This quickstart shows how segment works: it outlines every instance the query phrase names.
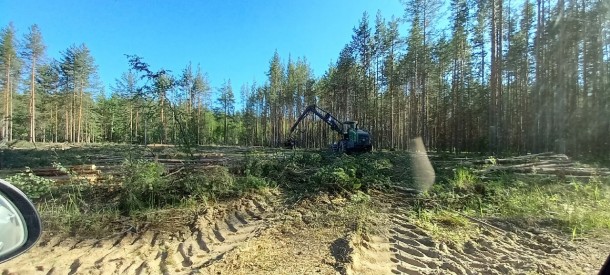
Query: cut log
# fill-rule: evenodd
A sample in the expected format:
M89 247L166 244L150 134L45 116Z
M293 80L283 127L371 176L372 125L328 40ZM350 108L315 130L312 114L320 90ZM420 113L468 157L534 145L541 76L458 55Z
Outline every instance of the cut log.
M68 168L72 171L75 172L81 172L96 171L96 165L94 164L87 164L85 165L76 165Z
M493 167L485 170L479 171L484 174L497 172L518 173L525 174L523 173L536 174L549 174L561 176L569 175L578 176L610 176L610 172L602 170L590 168L571 168L567 167L553 168L543 168L534 166L522 167L503 167L499 166L497 167Z
M552 174L529 174L517 173L514 175L521 179L529 179L536 178L541 179L550 178L555 179L562 178L567 181L571 181L588 182L594 178L590 176L585 176L567 175L560 177L556 175Z
M552 156L545 156L544 158L526 157L520 157L501 159L492 159L476 160L471 162L474 164L494 164L498 165L505 164L522 164L531 163L548 162L553 161L559 163L570 163L569 158L565 155L554 155Z
M63 176L59 176L45 177L46 178L54 181L58 184L64 184L71 183L72 180L85 180L89 183L96 183L100 177L98 176L100 175L84 175L74 176L72 177L68 175L61 175Z

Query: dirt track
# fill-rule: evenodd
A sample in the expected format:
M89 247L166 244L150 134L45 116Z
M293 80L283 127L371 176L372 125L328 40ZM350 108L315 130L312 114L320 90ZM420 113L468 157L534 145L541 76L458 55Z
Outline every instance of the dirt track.
M478 236L468 241L460 247L436 241L427 233L412 222L405 213L407 209L398 199L390 200L390 196L382 195L383 200L392 202L386 211L391 224L382 234L374 235L363 234L350 236L350 248L353 252L353 259L347 269L346 274L597 274L607 256L610 246L607 240L582 242L573 242L543 229L524 230L511 224L497 221L480 225ZM406 194L399 197L409 196Z
M125 233L109 240L81 240L70 238L46 236L31 251L0 267L4 274L31 274L43 272L47 274L162 274L191 273L211 265L237 246L256 236L269 225L265 220L274 209L274 201L252 200L242 200L236 209L207 214L199 217L196 223L190 226L189 230L180 230L167 234L159 232L147 232L140 234Z
M402 214L405 206L391 202L389 207L380 210L379 216L387 219L387 226L377 234L348 233L330 228L301 226L295 227L293 223L286 227L286 209L278 195L259 199L243 199L231 205L202 215L188 228L165 233L149 231L142 234L126 233L107 240L81 240L70 238L47 236L30 252L0 266L2 274L229 274L302 274L306 273L331 274L341 273L348 274L596 274L610 248L607 241L574 243L542 231L533 233L508 226L497 230L481 225L479 236L469 241L460 249L437 241ZM313 208L296 210L306 214L298 216L305 221L308 211L317 211Z
M567 250L554 242L551 237L541 236L531 239L520 237L513 233L502 234L493 230L483 228L479 238L465 243L463 249L436 242L426 233L414 225L403 215L397 213L392 216L392 226L388 233L391 237L367 236L353 239L356 249L357 258L352 265L353 274L378 274L382 273L429 274L437 273L476 274L552 273L571 273L563 266L553 267L548 262L556 255ZM379 264L380 260L389 258L390 262ZM572 251L576 249L568 245Z

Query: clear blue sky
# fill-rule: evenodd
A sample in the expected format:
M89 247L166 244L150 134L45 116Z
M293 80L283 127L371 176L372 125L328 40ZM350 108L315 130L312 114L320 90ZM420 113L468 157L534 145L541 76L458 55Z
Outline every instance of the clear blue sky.
M372 25L378 9L387 20L393 15L400 18L403 14L403 7L399 0L323 0L295 1L288 0L258 1L203 0L199 1L142 1L120 0L92 1L66 1L0 0L0 26L5 28L12 20L21 38L31 24L39 24L47 47L47 57L55 58L70 45L84 43L89 47L98 67L100 78L109 93L109 87L128 67L124 54L135 54L140 56L155 69L163 67L178 73L191 61L195 67L199 63L208 76L214 90L226 79L231 79L234 91L238 94L242 83L256 81L260 84L265 82L269 62L276 48L285 63L290 53L293 58L306 56L316 76L322 75L330 63L336 59L342 47L350 41L353 27L357 25L365 10L369 13L369 21Z

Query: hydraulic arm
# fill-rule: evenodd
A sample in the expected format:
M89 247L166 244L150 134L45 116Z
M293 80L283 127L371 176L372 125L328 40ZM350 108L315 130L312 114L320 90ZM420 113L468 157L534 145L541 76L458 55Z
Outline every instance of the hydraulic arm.
M291 128L290 131L288 140L283 144L287 147L295 148L295 142L292 135L302 120L311 113L318 117L323 121L330 126L331 129L339 134L341 138L334 146L335 150L344 151L348 153L353 152L367 152L371 151L372 147L369 133L357 128L357 122L351 121L341 122L330 113L314 105L309 105L303 112Z
M317 116L330 126L332 130L336 131L340 134L343 134L343 130L342 123L328 112L318 107L314 104L307 107L299 117L295 123L290 130L289 136L291 139L293 133L299 124L308 114L312 113Z

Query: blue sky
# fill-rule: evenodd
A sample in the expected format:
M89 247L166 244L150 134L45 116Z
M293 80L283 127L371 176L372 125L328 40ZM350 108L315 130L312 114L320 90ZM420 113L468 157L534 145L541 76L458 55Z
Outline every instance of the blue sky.
M313 69L316 76L322 75L330 63L336 59L342 47L350 41L353 27L357 25L364 11L368 11L372 25L378 9L387 20L393 15L400 18L403 14L403 7L399 0L374 0L244 1L216 0L202 1L139 1L117 0L95 1L68 1L0 0L0 26L5 27L12 20L21 38L31 24L39 24L47 47L47 57L55 58L70 45L84 43L89 47L98 67L100 78L108 93L109 87L128 67L124 54L135 54L140 56L155 69L163 67L178 73L190 62L201 65L202 71L206 72L213 88L219 87L225 79L231 79L234 91L238 93L242 83L256 81L260 84L265 82L269 62L276 48L285 63L290 53L293 58L305 56Z

